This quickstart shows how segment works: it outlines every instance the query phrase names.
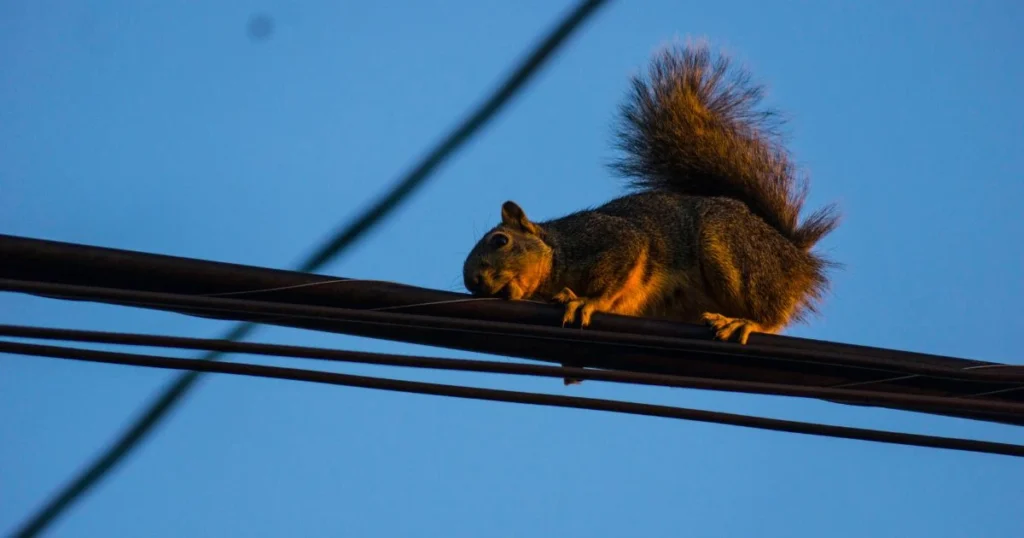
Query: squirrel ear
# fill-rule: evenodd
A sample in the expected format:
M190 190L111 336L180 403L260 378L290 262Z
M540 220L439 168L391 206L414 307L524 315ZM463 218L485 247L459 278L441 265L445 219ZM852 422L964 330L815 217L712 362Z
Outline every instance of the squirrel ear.
M528 219L521 207L512 201L506 201L502 206L501 215L503 224L507 226L521 230L523 232L539 236L541 235L542 231L539 227Z

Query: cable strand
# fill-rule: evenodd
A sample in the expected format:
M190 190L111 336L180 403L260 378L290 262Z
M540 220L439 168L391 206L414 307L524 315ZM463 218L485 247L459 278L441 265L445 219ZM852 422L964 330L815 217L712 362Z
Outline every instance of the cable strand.
M419 187L450 157L497 115L568 39L608 1L604 0L582 0L540 42L491 96L445 137L403 178L383 197L314 251L298 268L302 271L312 271L324 265L362 237L403 202ZM157 397L102 455L91 463L25 522L17 533L19 537L36 536L60 516L68 507L89 490L136 446L191 389L198 378L197 371L190 371L179 377ZM243 323L230 328L223 337L234 340L242 339L254 330L255 324ZM215 352L203 355L202 360L217 360L221 355Z
M242 363L218 362L30 344L0 341L0 352L60 359L176 370L192 370L204 372L299 381L391 391L480 400L593 410L739 426L756 429L895 444L1024 457L1024 445L820 424L624 401L546 394L411 381Z
M407 355L360 352L310 347L130 333L107 332L6 325L0 325L0 336L24 338L210 351L241 354L311 359L389 366L559 378L569 377L599 381L669 387L837 400L864 405L885 405L913 411L971 411L1002 413L1024 419L1024 404L956 398L818 387L810 387L786 384L714 379L618 370L608 370Z

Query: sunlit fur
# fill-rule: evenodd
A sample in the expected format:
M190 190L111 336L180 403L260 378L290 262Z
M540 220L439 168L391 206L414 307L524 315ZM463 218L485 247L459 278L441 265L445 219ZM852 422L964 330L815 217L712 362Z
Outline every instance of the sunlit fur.
M486 233L466 259L463 273L467 289L477 295L556 301L565 305L564 322L588 325L594 312L659 317L711 325L718 338L746 342L750 332L776 332L813 311L829 285L826 271L835 264L810 249L838 225L838 215L831 205L798 222L806 191L806 178L799 175L776 134L777 117L773 111L758 110L762 92L743 71L734 71L726 59L713 57L705 46L666 50L655 59L647 77L635 77L629 99L624 103L617 136L623 155L612 167L630 180L635 191L598 207L544 222L531 222L522 208L510 201L502 206L502 224ZM509 234L509 245L495 249L488 240L496 233Z

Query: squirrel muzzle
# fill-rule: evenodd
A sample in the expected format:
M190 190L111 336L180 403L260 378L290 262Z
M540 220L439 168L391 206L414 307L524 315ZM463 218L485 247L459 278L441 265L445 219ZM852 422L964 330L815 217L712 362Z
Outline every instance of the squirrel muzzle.
M494 270L485 263L470 263L467 261L464 271L464 283L466 288L472 295L479 296L493 296L502 295L502 291L506 288L511 279L507 277L504 279L497 275Z

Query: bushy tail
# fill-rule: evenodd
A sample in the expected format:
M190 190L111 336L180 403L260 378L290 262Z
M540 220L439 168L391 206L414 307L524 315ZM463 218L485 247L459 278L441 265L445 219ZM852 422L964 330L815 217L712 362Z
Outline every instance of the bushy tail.
M631 94L621 109L621 121L617 134L619 147L626 155L611 165L637 187L704 196L724 196L744 202L750 209L800 248L809 249L838 225L838 214L832 205L816 211L799 224L798 219L807 191L807 179L800 176L781 142L778 128L782 122L775 111L757 109L763 95L763 87L751 83L749 74L741 69L733 69L725 56L714 57L704 44L665 50L653 61L647 77L635 76Z

